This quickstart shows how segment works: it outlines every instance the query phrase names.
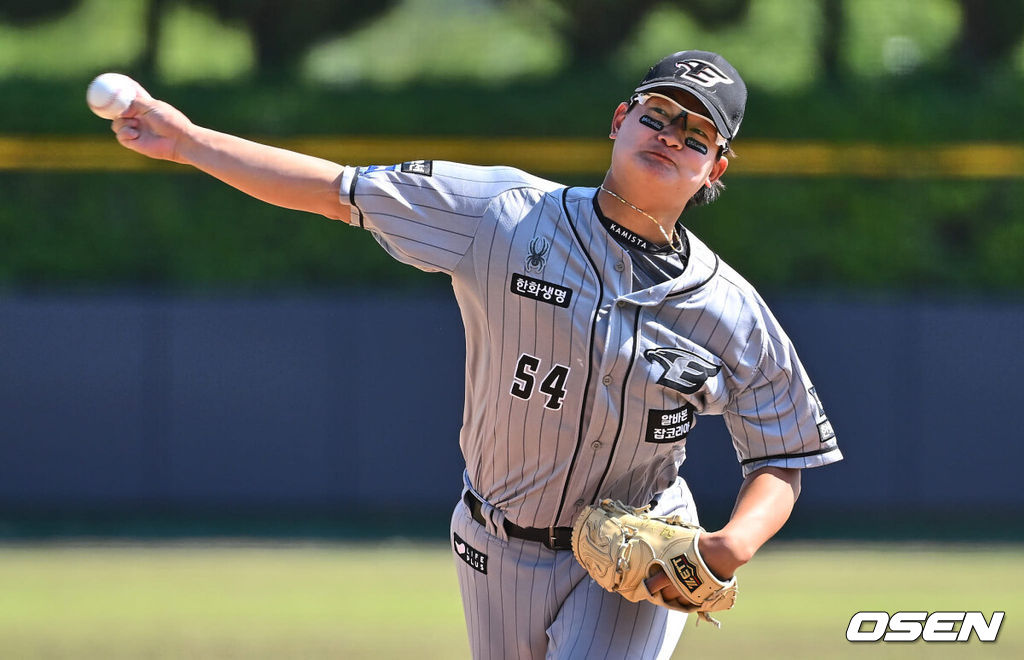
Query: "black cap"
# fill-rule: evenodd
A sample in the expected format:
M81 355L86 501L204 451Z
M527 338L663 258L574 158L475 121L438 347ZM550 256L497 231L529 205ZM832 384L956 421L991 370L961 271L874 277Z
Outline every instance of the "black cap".
M719 133L728 140L733 139L738 131L743 118L747 94L746 86L736 69L718 54L705 51L691 50L678 52L663 59L650 69L634 92L640 92L666 87L680 88L693 94L707 109Z

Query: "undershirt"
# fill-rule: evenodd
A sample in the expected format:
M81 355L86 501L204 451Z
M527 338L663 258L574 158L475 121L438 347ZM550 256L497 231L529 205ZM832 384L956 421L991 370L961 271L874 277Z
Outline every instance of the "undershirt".
M667 245L656 245L622 226L604 215L597 201L597 192L593 199L594 209L603 226L628 253L632 262L633 286L634 291L646 289L680 276L684 271L688 262L689 244L685 230L676 222L675 229L682 242L682 250L677 252Z

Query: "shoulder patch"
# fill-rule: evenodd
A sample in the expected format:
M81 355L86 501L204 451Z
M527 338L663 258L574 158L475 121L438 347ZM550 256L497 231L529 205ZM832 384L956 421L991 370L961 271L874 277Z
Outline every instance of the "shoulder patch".
M401 173L406 173L417 174L427 176L432 176L432 160L417 160L413 161L408 161L401 164L400 169Z

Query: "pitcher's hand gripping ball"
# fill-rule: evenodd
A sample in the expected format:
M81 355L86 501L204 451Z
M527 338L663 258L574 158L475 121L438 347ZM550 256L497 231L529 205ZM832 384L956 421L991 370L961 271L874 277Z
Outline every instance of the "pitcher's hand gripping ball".
M577 560L600 586L633 602L644 600L672 609L697 613L702 618L716 625L721 625L708 612L730 609L734 605L737 593L736 577L724 582L713 575L700 555L697 544L702 528L674 516L648 516L647 508L637 509L607 498L597 506L587 506L573 525L572 548ZM679 599L667 600L659 589L651 590L650 586L662 580L652 580L662 570L669 582L681 595Z
M126 111L136 97L139 87L137 83L130 77L117 73L105 73L96 77L88 86L86 96L87 104L93 113L105 119L114 119Z

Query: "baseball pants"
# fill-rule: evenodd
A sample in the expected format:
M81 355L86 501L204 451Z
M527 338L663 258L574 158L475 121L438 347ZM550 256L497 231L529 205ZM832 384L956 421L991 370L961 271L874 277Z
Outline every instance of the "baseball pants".
M632 659L668 660L681 636L687 615L645 602L633 603L600 587L576 561L571 551L554 551L537 542L507 537L500 525L485 527L474 520L464 501L460 500L452 516L452 543L472 655L475 660L517 659L598 660ZM693 509L691 499L680 507L671 507L675 513L685 513L679 509ZM686 499L690 495L683 484Z

